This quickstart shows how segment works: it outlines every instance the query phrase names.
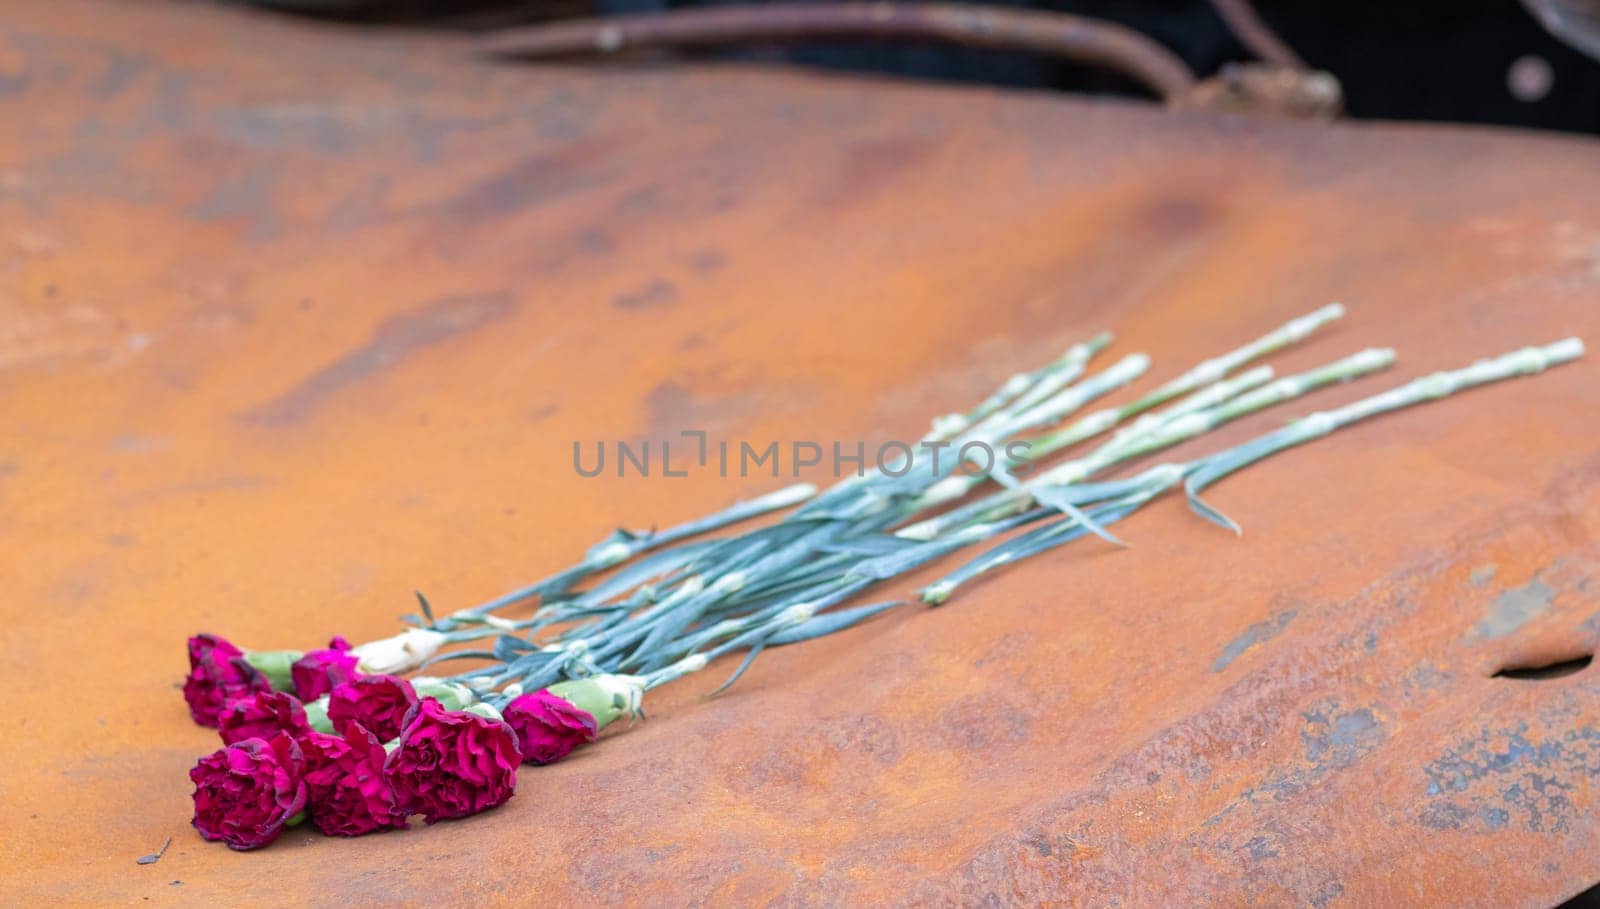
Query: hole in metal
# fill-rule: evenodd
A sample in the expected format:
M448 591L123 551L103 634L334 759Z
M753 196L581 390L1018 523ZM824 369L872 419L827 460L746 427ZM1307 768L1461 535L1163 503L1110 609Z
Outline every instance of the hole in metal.
M1494 678L1506 678L1524 680L1544 680L1558 678L1574 674L1589 666L1593 658L1593 654L1585 654L1578 657L1548 664L1532 666L1506 666L1494 674Z

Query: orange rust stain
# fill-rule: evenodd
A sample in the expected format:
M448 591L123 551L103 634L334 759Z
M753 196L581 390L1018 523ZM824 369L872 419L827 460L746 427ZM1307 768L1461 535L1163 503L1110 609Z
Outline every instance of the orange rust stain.
M11 893L68 903L311 901L660 904L1046 902L1553 903L1591 882L1600 837L1598 669L1542 682L1493 678L1505 664L1570 658L1600 637L1600 358L1364 425L1218 486L1211 498L1247 528L1236 540L1165 502L1121 526L1131 552L1085 543L994 577L938 611L908 608L826 641L768 652L728 696L704 702L714 677L663 690L644 722L552 768L525 768L516 800L473 821L345 842L298 830L260 854L236 855L191 835L186 770L214 736L189 724L179 693L185 634L206 628L263 648L387 633L417 587L445 610L481 600L566 562L615 526L666 525L773 485L770 479L576 477L570 442L671 434L693 419L732 439L898 438L1101 327L1155 358L1154 380L1332 298L1352 314L1314 344L1273 358L1286 373L1379 343L1402 351L1394 376L1321 393L1313 407L1521 343L1599 333L1599 150L1592 142L1421 127L1268 123L1056 98L807 76L752 67L520 68L467 60L458 39L338 29L207 5L14 0L0 17L0 123L0 184L0 486L1 687L27 694L0 717L0 870ZM1474 634L1502 597L1537 580L1544 590L1503 636ZM675 290L670 305L612 305L659 283ZM1278 425L1271 413L1223 430L1215 445Z

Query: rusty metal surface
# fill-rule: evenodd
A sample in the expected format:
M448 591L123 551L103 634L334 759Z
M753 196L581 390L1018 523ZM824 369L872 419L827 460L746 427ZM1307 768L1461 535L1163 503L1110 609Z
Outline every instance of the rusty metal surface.
M1191 902L1539 906L1600 880L1600 669L1541 681L1492 678L1498 668L1590 653L1600 627L1600 360L1368 424L1219 485L1211 499L1246 524L1243 540L1208 528L1171 501L1119 526L1133 551L1083 544L997 577L941 610L906 610L829 640L768 653L726 698L701 701L713 678L662 690L648 721L549 769L524 768L518 798L479 819L348 842L296 830L262 853L236 854L191 835L186 770L214 735L189 723L179 692L184 634L207 628L260 647L383 634L418 586L445 608L480 600L569 560L613 525L667 524L775 484L770 479L580 480L570 470L570 440L664 435L691 426L729 438L888 438L1103 326L1153 355L1165 374L1330 298L1350 305L1348 324L1277 361L1291 369L1380 342L1401 348L1399 379L1530 341L1600 333L1600 150L1593 143L1461 129L1274 123L1097 103L722 67L608 71L490 66L448 41L325 29L201 5L12 0L0 14L0 570L5 582L0 739L0 891L63 903L421 903L461 897L487 904ZM1228 429L1234 439L1275 424L1273 414ZM158 864L134 863L176 837Z

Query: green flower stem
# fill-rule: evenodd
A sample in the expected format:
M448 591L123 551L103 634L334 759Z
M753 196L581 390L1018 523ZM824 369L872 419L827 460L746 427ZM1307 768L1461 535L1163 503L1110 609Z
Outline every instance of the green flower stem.
M704 652L690 655L643 676L645 690L649 690L702 669L720 657L739 649L749 648L751 653L726 682L712 693L720 693L740 677L764 645L765 640L778 633L799 628L816 616L818 612L851 595L865 585L857 583L826 598L787 606L757 627Z
M982 442L993 436L996 428L1022 411L1048 404L1057 397L1070 393L1069 386L1081 376L1089 360L1110 342L1110 333L1103 331L1092 338L1072 346L1053 363L1034 371L1013 376L976 408L965 416L956 413L936 420L932 429L922 438L927 442L946 442L957 451L967 442ZM887 470L873 467L858 477L846 477L791 517L806 519L815 515L863 514L883 506L883 500L938 479L922 466L929 461L899 456ZM916 467L907 474L906 467Z
M1136 353L1125 357L1103 371L1027 410L1008 415L1006 420L993 433L981 440L994 445L1040 427L1055 423L1080 410L1092 401L1121 388L1139 378L1148 370L1150 363L1148 356Z
M963 584L988 572L1079 538L1089 532L1089 524L1076 517L1064 516L1059 520L998 545L963 565L920 592L920 599L931 605L941 605ZM1172 465L1162 465L1171 478L1159 477L1162 485L1136 491L1090 510L1087 514L1095 525L1107 525L1125 517L1180 480L1183 473L1171 469ZM1161 468L1155 468L1149 473L1156 474Z
M934 442L955 438L994 414L1012 405L1025 393L1029 393L1047 377L1057 373L1069 376L1068 382L1081 375L1091 357L1110 344L1113 337L1110 332L1101 332L1087 341L1074 344L1056 361L1040 369L1014 375L968 414L951 414L935 419L931 430L923 437L923 441Z
M1055 361L1034 371L1014 375L967 415L948 415L935 420L923 441L934 442L957 440L956 447L980 427L1001 416L1022 402L1040 400L1060 390L1083 374L1089 360L1110 343L1112 336L1109 332L1101 332L1088 340L1074 344ZM859 509L863 497L871 495L871 490L893 479L875 466L858 475L842 479L792 516L797 519L847 509L852 504ZM907 458L901 456L890 466L893 471L903 467Z
M663 668L642 676L646 692L704 669L711 662L707 653L696 653L685 657Z
M1023 463L1033 463L1109 430L1133 416L1139 415L1139 420L1120 431L1113 441L1127 440L1152 430L1164 422L1186 413L1212 406L1271 380L1274 372L1270 366L1259 366L1231 379L1223 379L1201 388L1165 410L1140 415L1140 408L1153 405L1142 402L1096 411L1065 427L1029 440ZM958 472L935 483L919 497L912 510L919 511L958 500L990 479L989 474L970 474Z
M464 675L453 690L497 706L524 690L562 684L584 697L599 679L622 679L638 694L701 670L721 656L744 650L747 657L723 686L733 683L765 647L795 643L843 630L897 605L892 602L847 607L843 604L864 591L966 547L993 544L920 593L926 602L941 602L974 578L1093 533L1115 540L1104 529L1182 483L1196 512L1226 526L1237 527L1197 498L1204 486L1270 455L1374 415L1574 359L1584 350L1576 339L1527 349L1421 379L1340 408L1311 415L1265 435L1194 461L1155 465L1129 478L1089 483L1090 478L1131 459L1196 438L1234 419L1388 366L1393 351L1368 350L1302 374L1276 379L1265 365L1233 375L1233 370L1311 334L1343 312L1336 304L1290 322L1259 339L1199 365L1130 404L1102 409L1028 440L1030 464L1102 434L1112 434L1089 453L1045 468L1023 482L1003 471L992 477L1007 489L892 533L891 529L979 485L985 478L960 475L956 459L896 476L880 471L838 483L777 522L722 538L683 542L689 537L805 500L813 490L795 486L657 534L617 533L589 550L583 561L548 580L537 592L546 598L532 618L512 622L490 615L497 601L452 615L449 633L414 629L407 634L432 636L411 651L495 636L494 649L467 652L499 664ZM959 447L968 440L999 444L1066 418L1146 371L1148 359L1136 354L1086 376L1087 363L1110 339L1103 335L1074 346L1046 367L1014 377L965 415L940 418L926 437ZM612 567L617 570L583 590L573 590L579 581ZM1009 531L1038 523L1015 537Z
M1321 438L1338 429L1387 412L1443 398L1466 389L1519 376L1532 375L1582 357L1585 349L1581 339L1572 337L1543 346L1529 347L1476 362L1461 369L1435 373L1331 411L1312 413L1284 427L1207 460L1192 471L1184 487L1191 507L1198 513L1238 533L1238 525L1202 501L1197 494L1212 483L1245 466L1286 449Z
M792 576L785 566L793 566L817 552L816 545L794 545L776 561L772 547L759 540L714 563L718 568L696 576L699 580L685 581L654 605L635 615L635 605L624 604L604 619L589 623L594 636L584 633L575 642L592 646L595 652L591 665L613 666L623 651L631 647L634 653L620 665L659 665L657 653L684 649L680 634L698 635L700 620L719 622L710 640L725 639L723 634L732 634L735 640L752 630L751 622L765 622L773 611L782 607L781 599L735 626L719 616L753 608L755 598L741 597L747 587L783 590L785 585L799 586L801 578ZM1049 395L1037 393L1021 402L1021 413L1002 413L999 418L1014 427L1039 418L1041 408L1054 416L1073 409L1131 379L1146 367L1142 357L1129 358L1078 387L1058 392L1046 385ZM1220 401L1265 377L1258 371L1229 382L1221 381L1168 410L1167 417L1197 411L1212 401ZM988 525L976 525L971 536L952 538L915 554L918 565L989 535ZM885 559L868 559L879 568L857 568L871 574L884 571ZM833 540L841 526L834 522L820 538ZM753 570L733 566L748 566L764 552L764 560ZM545 672L559 660L545 657ZM697 647L709 642L703 635L693 642Z
M1345 311L1341 304L1331 303L1304 316L1291 320L1273 331L1241 347L1199 364L1187 372L1154 390L1135 403L1153 406L1188 393L1202 386L1219 380L1239 366L1301 341L1323 326L1342 317Z
M974 520L989 520L1026 510L1036 502L1032 490L1044 486L1060 486L1078 483L1118 463L1198 437L1227 422L1335 382L1346 381L1389 366L1395 357L1392 350L1370 349L1316 369L1281 379L1208 408L1186 410L1135 435L1119 435L1086 456L1053 466L1020 486L1001 490L979 500L903 528L897 535L907 539L932 539L949 530Z
M1149 359L1141 354L1134 354L1076 385L1051 392L1049 396L1040 401L1022 401L955 439L949 444L959 455L942 461L929 457L915 462L904 475L884 478L867 489L851 511L835 509L834 516L878 517L884 524L897 523L907 515L905 502L913 502L933 485L956 473L961 463L960 455L968 444L980 444L992 450L1006 439L1036 427L1062 419L1096 399L1134 380L1148 368Z
M1260 365L1233 377L1222 379L1198 389L1166 408L1142 414L1137 420L1119 430L1111 441L1115 443L1143 435L1168 422L1188 413L1208 409L1272 381L1275 377L1275 370L1269 365ZM1067 445L1055 444L1047 437L1036 441L1032 445L1042 449L1041 456L1053 453ZM1134 405L1129 405L1123 411L1131 411Z
M1192 402L1186 408L1181 405L1161 414L1151 414L1124 432L1137 435L1166 420L1191 410L1209 406L1237 393L1235 386L1224 384L1226 375L1237 367L1302 340L1344 314L1343 307L1336 302L1293 320L1243 346L1198 364L1183 374L1130 404L1090 415L1065 428L1030 441L1028 461L1036 461L1107 430L1123 420L1145 412L1179 396L1192 395ZM911 511L917 511L960 499L989 477L982 475L953 474L929 488ZM1247 383L1259 379L1261 374L1257 372L1240 378Z
M795 505L815 495L816 489L812 484L792 485L750 500L740 502L713 514L655 533L634 535L620 532L592 547L580 563L534 583L476 606L461 611L434 625L435 630L442 630L533 597L563 593L576 583L591 575L616 566L639 554L674 542Z
M1202 435L1233 420L1288 401L1331 384L1348 381L1389 367L1396 360L1393 349L1366 349L1346 358L1300 374L1288 376L1210 408L1188 413L1153 428L1150 432L1119 442L1114 439L1109 445L1092 455L1086 469L1092 473L1117 462L1181 443ZM1047 483L1072 482L1082 477L1056 477L1048 470L1039 480Z
M1089 359L1105 345L1094 343L1102 339L1109 343L1110 333L1103 333L1087 343L1076 345L1057 361L1038 372L1029 387L1009 403L995 408L981 419L972 422L962 430L946 437L954 439L982 434L992 426L1043 404L1063 393L1084 374Z
M1440 398L1483 384L1535 373L1583 356L1583 343L1573 337L1541 347L1530 347L1475 363L1462 369L1432 374L1334 410L1313 413L1280 429L1193 462L1160 464L1117 486L1128 491L1090 510L1094 521L1106 523L1120 519L1183 481L1190 506L1202 516L1240 533L1238 525L1199 499L1198 492L1220 478L1277 453L1320 438L1363 419ZM1070 516L1005 542L968 562L921 592L924 602L942 604L963 584L987 572L1077 539L1089 531L1083 521ZM1297 377L1280 391L1260 394L1257 408L1293 397L1307 388L1345 377L1335 364ZM1360 357L1374 364L1392 351L1365 351L1340 363L1356 365ZM1250 412L1243 404L1236 411Z

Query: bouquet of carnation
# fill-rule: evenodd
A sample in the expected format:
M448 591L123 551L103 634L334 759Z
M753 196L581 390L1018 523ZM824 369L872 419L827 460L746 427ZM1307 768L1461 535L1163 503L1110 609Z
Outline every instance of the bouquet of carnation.
M190 638L184 695L195 723L218 729L222 747L194 765L194 825L203 837L239 849L259 848L305 820L327 835L355 836L470 816L506 802L516 792L519 765L557 762L622 718L640 718L645 694L741 651L745 656L718 692L734 682L766 647L792 645L839 631L902 604L898 601L851 604L869 589L964 549L989 546L919 592L922 603L939 606L979 577L1089 535L1124 546L1108 527L1179 485L1197 514L1238 533L1239 526L1198 498L1201 490L1236 470L1364 419L1577 359L1584 347L1576 338L1523 349L1409 382L1336 409L1312 413L1244 443L1189 460L1157 463L1121 477L1109 476L1122 465L1205 434L1235 419L1389 367L1394 351L1371 348L1290 377L1252 362L1305 339L1344 313L1336 303L1290 322L1239 348L1201 362L1131 402L1078 414L1149 370L1149 358L1135 353L1094 374L1088 364L1111 340L1106 333L1072 346L1054 361L1009 379L970 411L938 417L918 445L931 459L906 455L857 472L822 492L801 483L659 532L618 530L566 569L481 605L437 618L425 597L401 634L356 646L336 636L321 650L250 651L208 633ZM1011 463L972 469L973 450L1016 452ZM475 669L440 677L432 667L457 659L477 660ZM729 527L783 510L779 520L721 537ZM520 619L501 615L514 606L537 603ZM1098 439L1088 450L1055 457Z

